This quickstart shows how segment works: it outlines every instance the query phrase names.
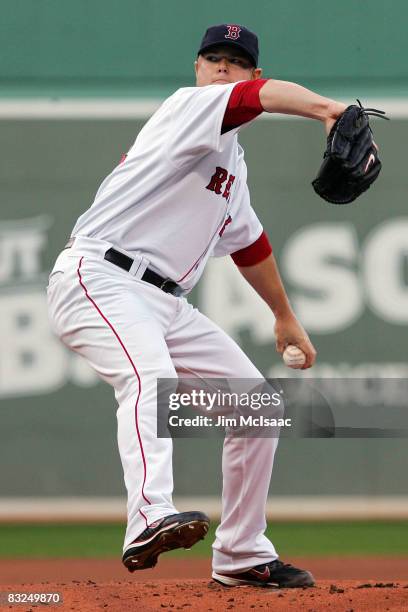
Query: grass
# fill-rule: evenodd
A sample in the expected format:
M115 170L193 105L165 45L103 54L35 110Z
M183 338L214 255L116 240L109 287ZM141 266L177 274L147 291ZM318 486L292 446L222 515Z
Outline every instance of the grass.
M357 522L337 522L277 523L268 526L267 535L274 543L279 554L284 558L291 556L332 556L361 555L408 556L408 521L381 522L381 521ZM124 524L0 524L0 558L94 558L118 557L121 553L124 530ZM211 555L211 545L214 539L215 526L213 525L207 538L195 545L190 554L203 557ZM181 549L168 554L178 556L185 554Z

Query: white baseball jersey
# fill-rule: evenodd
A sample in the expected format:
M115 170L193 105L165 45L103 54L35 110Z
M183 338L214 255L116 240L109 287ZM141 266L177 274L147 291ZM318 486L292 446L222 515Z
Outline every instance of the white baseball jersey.
M145 125L125 158L102 183L91 207L78 219L71 236L84 236L107 241L131 254L145 257L154 271L175 281L188 291L195 285L201 275L209 256L224 256L251 245L262 235L263 228L251 206L246 180L247 172L243 150L238 143L237 136L240 126L222 134L221 127L230 95L236 83L182 88L169 97Z

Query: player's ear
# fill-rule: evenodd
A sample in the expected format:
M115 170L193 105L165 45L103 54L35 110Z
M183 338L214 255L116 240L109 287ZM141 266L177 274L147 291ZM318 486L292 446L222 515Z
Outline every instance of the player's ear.
M194 63L195 74L197 77L198 65L198 60L195 60Z
M255 68L253 71L253 80L254 80L258 79L262 77L263 71L261 68Z

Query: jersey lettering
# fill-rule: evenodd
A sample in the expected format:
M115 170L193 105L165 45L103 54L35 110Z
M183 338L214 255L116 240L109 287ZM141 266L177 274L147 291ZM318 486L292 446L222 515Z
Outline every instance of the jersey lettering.
M230 194L230 190L234 182L235 178L235 176L231 174L230 174L224 191L222 195L222 197L226 198L228 201Z
M206 188L214 192L219 195L222 193L222 197L228 200L230 195L230 191L235 179L234 175L228 173L228 170L218 166L217 165L215 173L212 176L210 181ZM223 189L225 181L227 181L224 189Z
M229 225L232 221L232 219L230 215L229 215L226 220L225 220L223 225L219 233L219 235L221 238L223 234L228 224Z
M239 38L241 29L239 26L233 25L227 25L228 30L228 34L225 35L225 38L236 40Z
M223 183L227 180L228 176L228 171L222 167L216 166L216 170L211 179L209 183L205 188L213 191L217 194L221 194L222 188Z

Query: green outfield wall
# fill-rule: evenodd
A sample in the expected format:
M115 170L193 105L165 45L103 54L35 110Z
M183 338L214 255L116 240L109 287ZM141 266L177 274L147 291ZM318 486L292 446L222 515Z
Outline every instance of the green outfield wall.
M175 88L193 82L192 64L203 32L210 25L221 23L242 23L258 33L261 45L260 63L267 76L297 81L325 92L335 92L354 97L381 92L391 95L407 95L408 83L406 23L408 18L408 4L403 0L342 0L260 0L255 3L232 0L199 3L188 0L149 0L145 3L141 0L72 0L68 3L48 0L2 0L0 27L1 50L0 59L0 96L126 95L153 96L166 94Z
M89 205L100 182L130 146L145 119L9 119L1 119L2 162L0 166L1 202L0 251L0 463L0 490L2 496L75 495L118 495L124 491L116 445L115 401L111 389L98 381L85 364L54 340L48 328L45 301L46 278L55 257L64 244L78 215ZM374 121L375 137L380 144L384 169L377 183L352 206L329 206L315 195L310 185L321 159L324 136L321 125L303 120L260 119L243 131L240 139L245 148L253 204L269 234L294 308L310 333L319 353L315 376L363 376L408 378L407 342L408 304L408 225L405 147L408 120L396 117L390 123ZM405 439L286 440L280 442L272 492L283 495L332 494L405 494L408 457ZM236 339L265 375L282 376L281 360L274 350L273 319L227 258L213 261L190 299ZM191 440L175 442L175 480L177 494L217 494L220 490L220 440Z

